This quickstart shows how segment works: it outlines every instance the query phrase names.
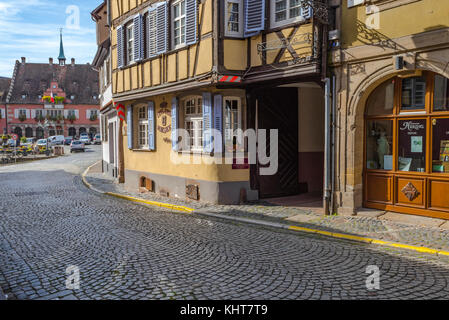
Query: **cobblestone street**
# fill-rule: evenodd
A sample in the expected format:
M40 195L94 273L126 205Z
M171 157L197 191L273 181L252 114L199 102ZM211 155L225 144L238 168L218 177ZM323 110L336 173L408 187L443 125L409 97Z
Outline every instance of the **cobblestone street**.
M191 216L145 207L92 192L83 185L79 174L100 158L100 147L91 146L89 152L38 162L0 168L0 286L10 299L449 299L449 259L401 250L365 245L358 243L241 224L233 224L218 220L197 219ZM366 267L374 264L380 268L380 290L369 291L366 287ZM80 290L66 290L66 269L70 266L79 266L81 277Z

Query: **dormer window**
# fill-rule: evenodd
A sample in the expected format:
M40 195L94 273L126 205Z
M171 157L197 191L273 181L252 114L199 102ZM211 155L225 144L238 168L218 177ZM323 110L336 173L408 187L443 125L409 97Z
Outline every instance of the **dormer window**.
M26 94L22 94L22 97L21 95L22 99L26 99L27 95Z
M72 100L76 99L75 98L75 95L71 95L70 98Z

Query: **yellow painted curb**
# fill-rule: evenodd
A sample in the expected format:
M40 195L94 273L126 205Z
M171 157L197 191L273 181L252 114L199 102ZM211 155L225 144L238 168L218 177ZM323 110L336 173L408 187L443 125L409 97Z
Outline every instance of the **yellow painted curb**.
M425 247L421 247L391 242L375 239L352 235L318 230L308 228L293 226L288 227L289 230L298 231L323 235L336 238L352 240L362 242L384 246L394 247L414 251L424 253L439 255L449 256L449 252L434 249Z
M182 212L189 213L193 213L195 209L190 208L182 206L169 204L165 203L147 200L142 199L129 196L126 196L114 193L108 192L104 194L108 195L122 199L127 200L138 203L142 203L145 204L159 207Z

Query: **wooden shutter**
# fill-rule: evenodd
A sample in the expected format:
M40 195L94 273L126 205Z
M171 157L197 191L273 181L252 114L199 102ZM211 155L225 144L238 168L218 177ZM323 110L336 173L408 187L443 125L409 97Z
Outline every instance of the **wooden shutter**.
M214 126L215 130L219 132L222 136L215 136L214 139L214 152L219 153L223 152L223 136L222 107L223 99L222 95L215 95L214 100Z
M149 150L155 150L155 117L154 102L150 101L148 105L148 138Z
M172 100L172 108L171 112L172 122L172 137L171 135L172 143L172 149L175 151L179 151L178 142L178 100L175 96Z
M37 110L33 109L31 111L31 117L32 119L36 118L36 111Z
M308 19L312 17L312 10L313 10L311 6L309 4L305 10L303 6L301 6L301 14L304 19ZM304 0L301 0L301 2L304 2Z
M29 109L26 109L26 118L29 119L31 118L30 111Z
M209 152L209 153L213 151L212 136L212 100L211 93L203 93L203 148L204 152Z
M186 44L189 45L193 44L197 42L197 27L198 5L197 0L186 0Z
M117 29L117 59L118 67L121 68L124 66L124 30L123 26L119 26Z
M245 20L244 27L245 36L247 37L252 36L258 33L264 29L265 25L265 0L245 0L245 12L244 16Z
M17 120L19 117L19 109L15 109L14 112L14 116Z
M147 41L147 47L148 57L151 58L157 55L157 40L156 42L157 36L157 27L156 29L157 21L157 12L156 8L151 8L148 13L147 20L146 31Z
M134 59L135 61L139 61L143 59L142 51L143 47L143 40L142 17L139 13L139 15L135 16L133 20L134 28Z
M128 145L128 149L133 149L133 106L131 105L127 107L127 131Z
M166 52L167 50L167 43L168 43L167 39L168 17L167 19L168 11L167 2L163 2L158 5L156 9L157 11L157 17L156 21L157 27L157 54L162 54Z
M79 119L79 110L75 110L75 113L76 119Z

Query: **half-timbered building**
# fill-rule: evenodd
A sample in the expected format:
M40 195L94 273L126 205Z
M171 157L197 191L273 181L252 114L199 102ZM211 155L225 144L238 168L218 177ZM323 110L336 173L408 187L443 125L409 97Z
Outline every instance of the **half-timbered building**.
M167 1L136 0L111 0L110 4L111 16L111 47L113 96L115 102L125 107L127 115L123 132L125 138L124 155L126 187L134 189L148 190L173 197L186 198L216 203L237 203L243 200L295 195L306 193L316 196L320 202L323 190L325 143L325 95L327 24L328 11L323 1L297 0L174 0ZM264 165L250 161L249 151L253 145L270 146L270 141L241 141L232 134L238 129L259 132L264 129L278 129L278 169L271 175L261 175ZM220 157L226 151L244 153L243 161L233 160L227 163L205 163L204 159ZM222 133L220 138L210 135L210 129ZM180 138L180 131L188 133L189 140Z

